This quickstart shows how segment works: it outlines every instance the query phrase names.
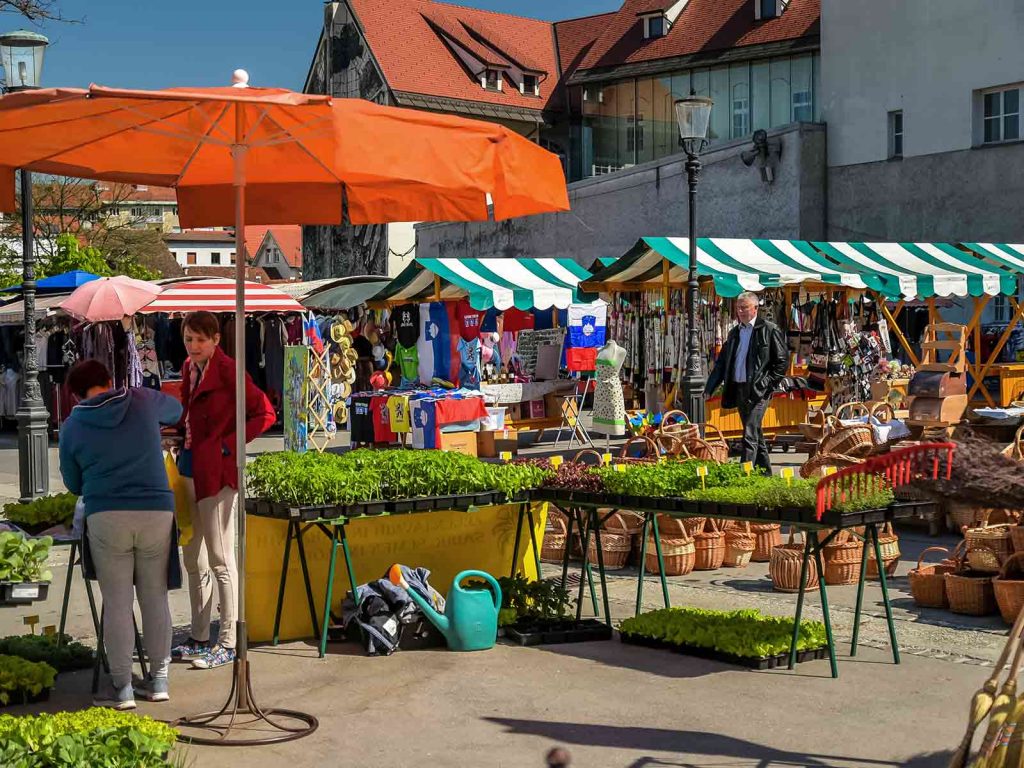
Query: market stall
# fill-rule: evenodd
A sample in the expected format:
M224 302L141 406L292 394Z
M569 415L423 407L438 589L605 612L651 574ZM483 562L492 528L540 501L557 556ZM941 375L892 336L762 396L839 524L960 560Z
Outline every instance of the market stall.
M561 371L592 371L597 347L604 343L605 306L579 291L579 283L590 274L570 259L553 258L483 259L418 258L368 303L381 314L377 330L390 326L392 335L382 346L393 351L395 383L403 387L456 385L480 392L488 405L494 407L493 424L511 444L515 442L515 431L534 430L540 432L564 425L563 406L577 387L573 379L560 377ZM484 448L485 455L495 455L491 439ZM572 331L576 327L588 330L587 338Z
M910 339L899 321L910 300L925 301L924 327L941 321L937 297L971 297L974 302L972 317L965 327L980 351L980 320L985 306L996 296L1004 296L1019 310L1013 295L1019 270L1008 258L999 263L946 243L833 243L781 240L756 240L700 238L697 257L702 296L699 320L702 343L710 365L733 323L729 300L745 290L761 293L763 306L789 334L792 356L786 392L775 396L765 417L766 432L795 432L806 419L807 409L850 400L869 400L871 384L882 376L883 368L860 363L830 364L824 381L812 389L801 385L805 379L813 383L814 371L807 368L813 354L845 354L843 347L819 348L822 309L829 308L829 324L840 329L838 336L859 358L898 359L917 367L922 349ZM627 347L630 356L625 369L638 382L659 377L671 397L679 381L685 345L685 316L682 305L689 260L689 246L686 238L645 238L618 261L582 284L584 289L610 295L609 335ZM977 355L966 367L976 390L1006 343L1001 338L984 364ZM708 422L729 435L737 434L738 421L721 412L714 397L708 402Z

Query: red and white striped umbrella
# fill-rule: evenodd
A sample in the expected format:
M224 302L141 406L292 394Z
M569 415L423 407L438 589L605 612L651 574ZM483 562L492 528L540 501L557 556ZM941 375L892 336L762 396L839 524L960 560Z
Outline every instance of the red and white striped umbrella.
M235 282L227 279L186 281L165 285L161 294L150 304L141 309L142 313L207 311L214 312L231 312L235 310ZM274 312L301 312L305 309L293 298L271 286L247 281L245 285L245 313Z

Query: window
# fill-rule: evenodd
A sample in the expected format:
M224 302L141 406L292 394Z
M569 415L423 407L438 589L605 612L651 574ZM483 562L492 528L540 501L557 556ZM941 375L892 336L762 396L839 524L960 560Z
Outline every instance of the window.
M903 113L901 109L897 111L892 111L888 113L888 127L889 143L888 156L890 159L895 158L902 158L903 154Z
M744 137L751 133L750 122L750 72L748 64L744 63L730 66L730 81L731 95L730 99L731 119L731 137L735 139Z
M643 17L644 29L644 35L645 39L652 39L664 37L667 32L667 25L664 15L659 14Z
M528 95L539 96L539 82L536 75L525 74L522 76L520 88L522 94Z
M791 62L792 116L792 122L813 122L812 61L811 56L794 57Z
M775 18L779 16L786 3L780 3L779 0L755 0L755 20L765 20Z
M221 256L220 252L211 252L211 265L221 265Z
M231 252L230 255L230 264L235 266L236 262L236 256L235 252Z
M132 207L130 210L130 215L136 217L140 217L144 216L146 212L144 208L140 207Z
M197 252L188 252L186 262L187 260L187 265L191 266L195 266L197 263Z
M502 79L501 74L498 70L488 69L481 78L483 89L501 91L502 89Z
M983 143L996 143L1019 140L1020 136L1020 88L1010 88L983 93Z

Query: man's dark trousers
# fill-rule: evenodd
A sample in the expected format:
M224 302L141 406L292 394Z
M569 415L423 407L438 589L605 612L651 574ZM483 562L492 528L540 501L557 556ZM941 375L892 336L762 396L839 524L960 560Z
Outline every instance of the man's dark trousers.
M772 470L768 447L762 431L762 423L769 401L768 399L754 400L749 383L737 383L737 407L744 428L742 442L742 462L751 461L754 466L763 468L767 474L771 475Z

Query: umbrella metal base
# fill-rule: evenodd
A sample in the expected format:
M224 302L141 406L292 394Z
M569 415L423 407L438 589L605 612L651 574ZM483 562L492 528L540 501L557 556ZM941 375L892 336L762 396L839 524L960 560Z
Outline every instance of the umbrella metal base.
M226 704L218 711L182 717L169 724L180 730L192 730L212 732L210 736L191 736L186 733L179 734L179 741L206 746L256 746L296 740L309 735L318 729L319 722L317 718L308 714L288 709L262 709L256 704L252 689L247 659L239 657L234 662L232 685ZM296 723L292 725L280 723L271 718L276 716Z

